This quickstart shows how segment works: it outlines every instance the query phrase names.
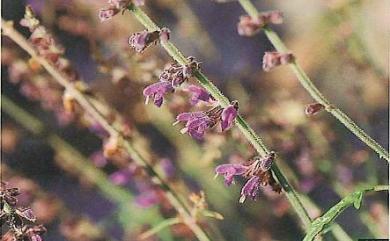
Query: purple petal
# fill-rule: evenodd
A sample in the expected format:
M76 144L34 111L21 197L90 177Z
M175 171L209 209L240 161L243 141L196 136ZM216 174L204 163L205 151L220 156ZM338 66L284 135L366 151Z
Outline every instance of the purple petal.
M221 125L222 131L223 131L230 128L233 124L234 120L237 116L238 112L237 111L237 107L233 105L230 105L224 109L221 115Z
M254 176L250 178L242 188L241 191L241 196L240 201L241 203L245 201L246 197L250 197L254 200L255 200L258 193L260 184L260 180L258 176Z
M136 197L135 202L137 205L143 208L147 208L152 206L156 204L160 201L158 196L154 190L150 190L142 193Z

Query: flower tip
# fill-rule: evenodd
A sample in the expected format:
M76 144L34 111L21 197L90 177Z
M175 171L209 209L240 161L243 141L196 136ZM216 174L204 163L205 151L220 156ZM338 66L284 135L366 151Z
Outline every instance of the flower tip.
M240 200L239 198L239 203L244 203L246 199L246 196L245 195L241 195Z

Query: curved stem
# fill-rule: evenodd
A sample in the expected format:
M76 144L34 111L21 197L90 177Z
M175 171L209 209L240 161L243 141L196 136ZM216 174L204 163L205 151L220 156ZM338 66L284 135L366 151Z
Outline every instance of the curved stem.
M164 192L168 200L181 216L185 224L192 230L199 240L204 241L209 241L210 239L207 234L196 222L189 211L173 189L164 180L147 160L142 157L127 138L118 130L112 126L109 122L90 101L86 96L81 92L52 65L45 59L37 54L36 52L29 42L18 32L13 28L12 23L2 20L2 28L3 34L7 36L17 44L48 71L58 83L64 87L87 113L89 114L111 135L117 136L123 139L123 147L138 165L144 167L147 172L152 178L152 182L159 186Z
M305 227L310 226L311 220L306 210L303 206L298 196L293 188L283 174L275 162L272 167L272 170L280 184L281 184L289 201L301 220ZM246 138L255 148L259 154L263 156L270 153L268 149L261 139L241 116L239 115L236 119L235 123ZM219 102L222 107L228 106L231 103L212 82L200 71L196 71L194 75L202 86ZM132 6L129 9L134 15L140 23L150 31L155 31L160 29L140 8ZM189 64L187 60L181 52L169 40L161 43L163 47L172 58L181 65Z
M379 155L380 158L383 158L389 161L389 155L388 151L379 144L372 138L363 130L350 118L342 111L338 108L331 104L310 79L299 64L295 61L289 65L297 77L302 86L306 89L314 100L319 103L325 106L325 109L330 113L337 119L348 129L356 136ZM275 31L268 27L264 27L264 32L267 37L277 51L282 52L287 52L288 50L284 43ZM255 6L254 6L250 0L239 0L239 2L244 9L251 17L256 18L258 17L259 13Z
M354 192L345 197L339 202L328 210L325 214L315 220L314 220L303 241L312 241L320 233L330 224L346 209L353 204L357 210L361 204L363 193L370 191L384 191L389 190L389 186L385 185L380 185L378 186L371 187L369 188L365 188Z

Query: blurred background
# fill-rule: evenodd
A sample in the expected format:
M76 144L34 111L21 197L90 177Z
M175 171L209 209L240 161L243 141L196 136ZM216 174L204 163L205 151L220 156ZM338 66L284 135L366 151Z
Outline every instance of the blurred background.
M188 94L181 92L170 96L161 109L144 103L143 88L157 80L160 72L171 59L161 48L152 46L142 54L136 54L127 44L128 36L144 29L129 13L119 14L109 21L100 23L97 10L108 5L105 0L2 0L2 18L15 21L15 27L28 38L29 31L17 24L23 17L25 4L30 4L44 26L48 28L65 50L65 55L82 80L88 84L96 96L122 115L137 146L145 156L150 157L171 183L185 197L203 191L208 208L223 215L223 220L205 218L201 224L214 235L214 240L246 240L251 241L300 240L304 235L297 218L285 197L264 188L257 201L247 200L243 205L238 202L242 180L230 187L225 187L221 177L214 179L214 168L221 163L238 163L253 157L256 153L235 128L224 134L213 129L201 143L179 133L179 126L171 126L179 112L194 110L186 101ZM114 240L140 240L140 234L169 217L173 217L176 213L162 195L127 157L105 158L102 152L102 140L78 118L64 112L62 104L62 90L46 72L33 64L28 55L7 38L2 36L2 162L1 166L2 180L22 191L18 204L31 207L40 222L48 228L43 240L75 240L79 241ZM196 56L205 74L232 99L239 100L241 113L256 131L283 161L280 165L293 185L301 195L305 206L314 219L360 185L388 184L388 165L325 111L309 118L304 112L305 106L313 102L288 67L279 67L266 73L261 68L264 51L272 51L273 47L262 33L250 38L239 36L236 27L240 15L246 14L236 1L220 2L205 0L146 0L145 10L155 21L171 30L171 39L186 56ZM274 28L324 95L345 112L384 147L389 145L388 42L383 34L390 22L385 13L389 6L386 0L259 1L254 1L259 10L280 10L284 12L284 23ZM388 237L388 193L376 193L365 196L361 210L349 208L336 221L352 239ZM196 240L185 226L178 224L165 229L146 240ZM336 240L337 233L329 232L323 236L325 240Z

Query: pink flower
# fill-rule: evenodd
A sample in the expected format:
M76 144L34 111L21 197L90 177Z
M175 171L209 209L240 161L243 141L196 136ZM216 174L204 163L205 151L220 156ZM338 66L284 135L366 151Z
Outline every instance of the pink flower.
M101 9L100 8L99 12L98 16L101 22L103 22L112 19L115 15L119 13L120 11L119 9L111 6L112 7Z

